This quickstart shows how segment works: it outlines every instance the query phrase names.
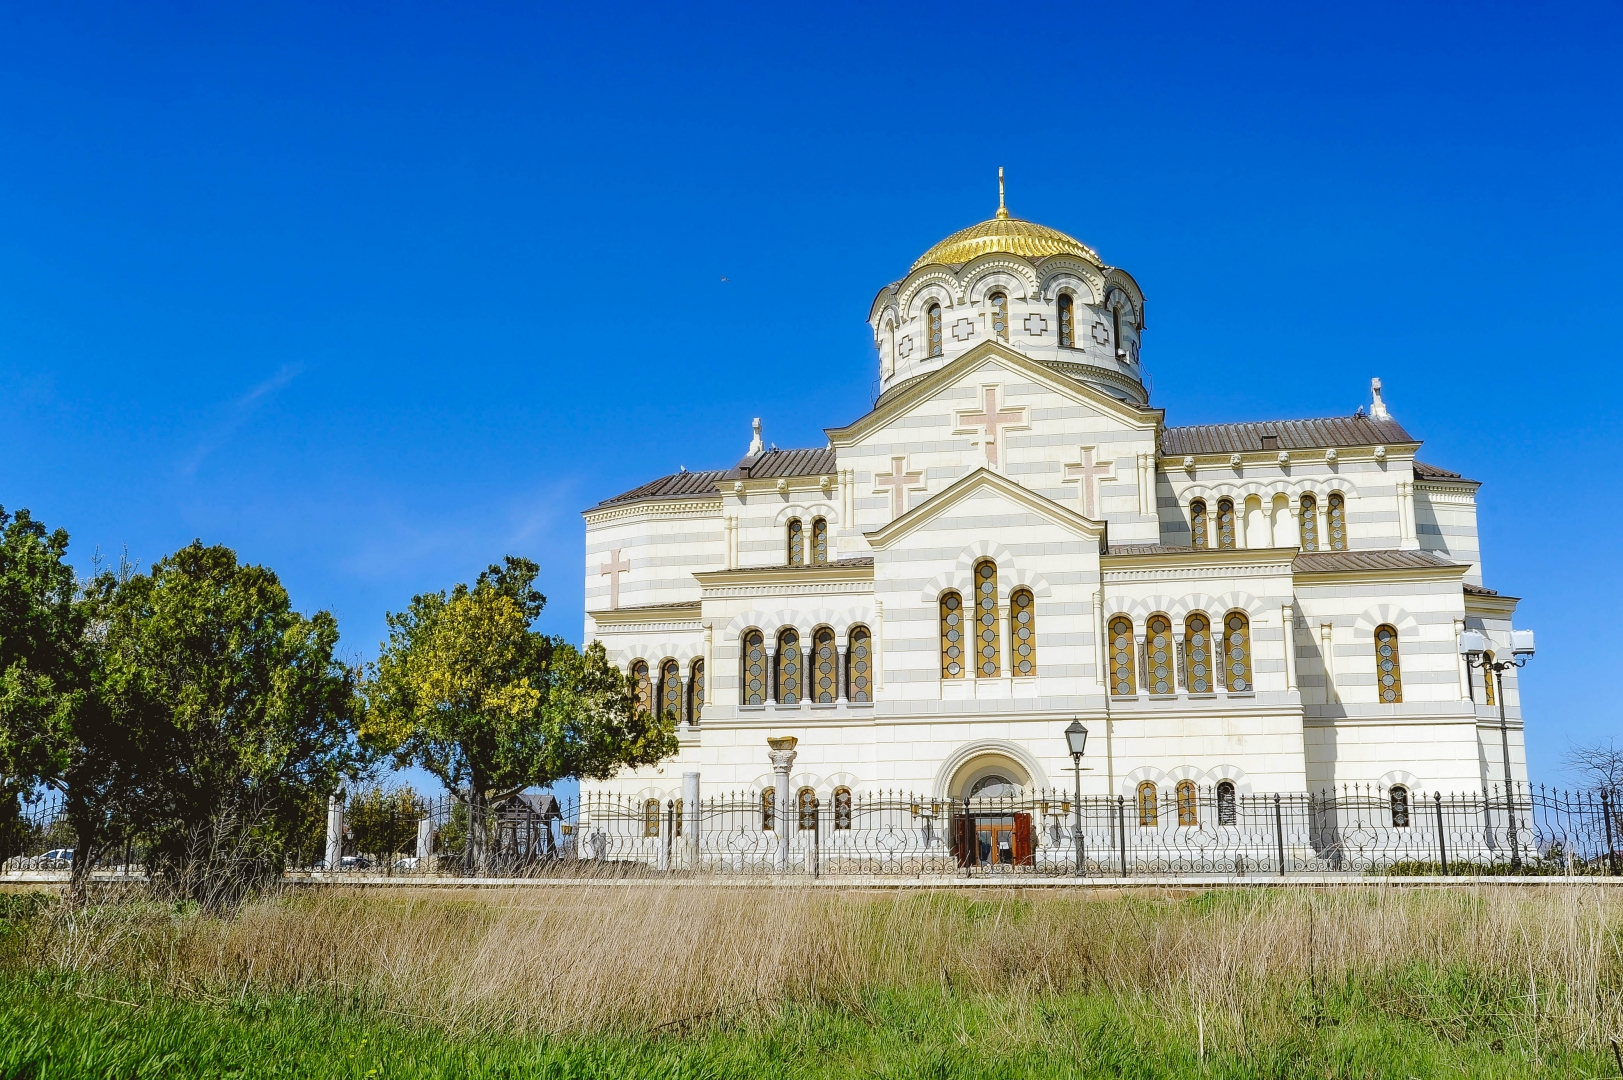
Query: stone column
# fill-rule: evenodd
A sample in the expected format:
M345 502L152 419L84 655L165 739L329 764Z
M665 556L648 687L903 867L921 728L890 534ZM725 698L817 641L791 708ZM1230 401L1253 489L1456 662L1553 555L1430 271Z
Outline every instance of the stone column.
M705 680L704 700L695 704L705 706L713 705L713 690L715 683L715 675L713 659L714 646L713 637L713 624L705 622L703 631L704 637L703 653Z
M700 772L683 772L683 837L689 861L689 869L699 869L701 815L700 792Z
M1330 528L1330 519L1328 499L1328 494L1317 499L1315 512L1318 516L1318 551L1331 551Z
M1321 650L1324 671L1326 704L1335 704L1339 698L1335 686L1335 671L1333 655L1333 624L1326 622L1320 625Z
M1012 679L1013 671L1013 659L1011 651L1011 630L1009 618L1009 607L1005 604L1001 604L995 609L997 622L1000 656L1000 676L1006 679Z
M325 853L326 869L332 872L342 868L342 845L344 826L344 803L341 794L329 795L325 844Z
M875 602L874 609L874 620L871 640L872 684L875 692L873 696L877 701L877 692L884 688L883 670L883 613L882 602Z
M1282 636L1285 654L1286 691L1298 690L1294 634L1294 617L1291 605L1286 604L1281 607L1282 623Z
M778 833L774 867L780 872L787 872L790 846L790 830L793 823L790 804L790 772L796 756L797 739L793 736L768 738L769 756L775 775L777 819L776 829Z
M848 646L841 647L836 639L835 649L836 679L836 703L841 705L848 704L847 670L848 652ZM847 640L849 643L849 630Z
M777 704L776 665L776 649L771 645L765 646L766 660L765 684L766 696L766 704L770 706Z
M432 858L433 828L433 823L430 817L419 818L415 854L418 861L417 868L420 873L428 869L428 861Z

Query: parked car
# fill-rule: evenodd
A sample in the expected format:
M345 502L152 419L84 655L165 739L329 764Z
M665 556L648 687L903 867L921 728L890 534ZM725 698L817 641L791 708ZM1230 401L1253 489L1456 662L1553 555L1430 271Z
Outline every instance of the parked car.
M344 856L341 861L341 869L346 870L365 870L370 868L370 861L363 856Z
M40 869L63 869L71 867L75 849L52 849L41 856L38 865Z
M394 871L409 872L416 871L420 862L416 856L399 858L393 865Z

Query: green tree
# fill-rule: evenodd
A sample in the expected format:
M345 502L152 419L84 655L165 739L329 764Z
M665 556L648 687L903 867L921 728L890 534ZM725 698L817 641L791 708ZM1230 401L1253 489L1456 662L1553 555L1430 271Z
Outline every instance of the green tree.
M60 529L49 531L24 509L12 517L0 508L0 768L5 796L13 796L43 787L63 793L66 819L74 834L70 897L75 904L84 901L90 868L100 853L131 822L129 811L141 785L137 733L112 721L97 690L106 625L101 615L119 579L104 571L82 586L67 561L68 534Z
M355 673L335 659L338 625L328 612L300 615L274 573L262 567L239 564L233 550L196 541L120 584L106 602L101 696L115 727L140 733L144 824L152 845L152 870L178 892L211 905L233 903L247 887L281 870L284 846L312 792L332 792L360 764L355 732L359 715Z
M358 852L382 858L401 852L414 843L418 833L418 823L426 811L426 805L409 786L391 789L372 786L351 795L346 802L345 817Z
M535 562L510 556L481 574L472 588L460 583L452 591L417 595L406 612L388 615L389 635L363 689L368 704L362 734L370 744L392 753L398 764L422 767L469 804L469 860L482 870L488 857L487 799L495 792L550 784L569 777L607 778L623 767L653 764L675 752L675 717L637 710L631 680L610 663L596 642L583 652L560 639L531 629L546 600L533 586L539 569Z

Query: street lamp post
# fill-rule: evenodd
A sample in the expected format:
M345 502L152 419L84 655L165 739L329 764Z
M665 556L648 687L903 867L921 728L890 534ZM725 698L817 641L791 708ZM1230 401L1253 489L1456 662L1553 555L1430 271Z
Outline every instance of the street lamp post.
M1535 653L1534 635L1532 630L1514 630L1510 633L1512 658L1508 660L1495 660L1488 652L1488 639L1480 630L1466 630L1460 636L1460 651L1468 667L1478 667L1483 670L1485 682L1489 677L1495 680L1501 734L1507 817L1512 853L1511 869L1520 869L1521 861L1514 809L1513 782L1508 742L1508 728L1502 675L1506 669L1524 667Z
M1073 766L1075 774L1075 819L1074 836L1075 858L1075 873L1078 878L1084 876L1084 856L1082 830L1081 789L1080 783L1081 759L1085 752L1088 731L1076 718L1065 730L1069 752L1073 758Z

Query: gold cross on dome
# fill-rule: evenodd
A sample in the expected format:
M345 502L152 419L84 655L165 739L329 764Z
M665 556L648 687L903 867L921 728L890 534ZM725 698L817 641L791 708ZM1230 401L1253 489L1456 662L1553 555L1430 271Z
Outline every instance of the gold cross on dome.
M907 510L907 499L906 492L912 490L924 490L923 473L919 471L906 472L906 456L892 456L891 461L891 473L876 473L874 477L874 490L878 492L885 491L889 492L891 500L891 509L890 518L894 520Z
M986 386L981 388L983 393L983 408L978 410L958 411L956 434L968 433L981 435L980 441L984 450L987 464L995 467L1000 465L999 434L1002 429L1022 429L1028 427L1026 407L998 407L999 386Z
M1100 481L1115 480L1113 473L1114 462L1110 460L1095 460L1096 447L1084 446L1080 448L1081 462L1064 464L1063 483L1078 482L1080 486L1081 513L1084 517L1097 520L1100 502L1097 486Z

